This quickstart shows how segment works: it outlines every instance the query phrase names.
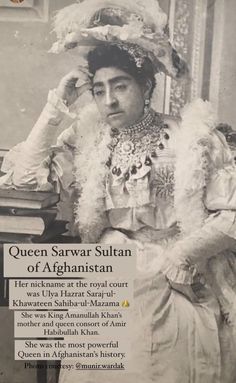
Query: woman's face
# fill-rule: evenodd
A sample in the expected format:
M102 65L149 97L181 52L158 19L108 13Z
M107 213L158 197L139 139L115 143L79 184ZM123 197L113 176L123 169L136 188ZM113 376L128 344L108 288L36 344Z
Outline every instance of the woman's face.
M120 129L131 125L137 122L142 117L144 108L145 92L133 77L122 70L115 67L110 67L106 68L102 68L96 71L93 80L93 92L96 103L100 113L103 118L111 127Z

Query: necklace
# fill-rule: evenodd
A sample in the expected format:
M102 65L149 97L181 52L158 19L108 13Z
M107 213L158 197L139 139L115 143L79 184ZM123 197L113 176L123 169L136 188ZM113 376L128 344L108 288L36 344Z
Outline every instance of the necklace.
M151 126L154 119L154 114L151 112L153 111L149 111L140 121L135 124L129 126L123 129L122 128L121 134L131 137L142 132L146 130Z
M167 126L158 114L151 109L148 114L139 122L120 131L116 130L112 130L112 140L109 146L111 151L111 155L106 165L111 169L112 174L117 177L124 177L125 181L129 179L131 175L135 175L141 167L151 167L153 158L157 157L157 151L165 149L163 142L169 138L168 134L165 130Z

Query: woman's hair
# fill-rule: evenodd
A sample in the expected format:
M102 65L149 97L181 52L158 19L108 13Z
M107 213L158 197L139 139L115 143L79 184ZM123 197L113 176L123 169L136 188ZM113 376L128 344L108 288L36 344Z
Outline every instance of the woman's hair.
M150 96L151 97L156 84L154 69L151 60L147 57L142 57L142 65L137 66L135 59L127 50L118 45L109 44L105 45L106 44L98 46L89 52L87 58L88 62L88 66L89 72L93 75L95 75L96 71L102 68L115 67L122 70L130 75L138 82L141 87L143 87L147 84L148 80L151 81L152 87L151 85Z

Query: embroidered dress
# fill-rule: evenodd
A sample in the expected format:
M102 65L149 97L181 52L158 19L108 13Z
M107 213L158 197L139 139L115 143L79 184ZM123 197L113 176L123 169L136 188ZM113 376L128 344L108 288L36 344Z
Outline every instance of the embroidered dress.
M132 347L131 359L133 367L128 371L93 371L61 370L59 383L111 383L150 383L231 383L235 382L235 327L223 324L220 311L223 299L236 299L230 282L221 274L228 269L230 259L232 282L235 268L233 256L226 255L212 263L217 269L217 273L209 271L214 280L212 285L203 283L194 304L185 295L173 289L168 280L187 286L193 281L196 270L195 264L204 258L202 253L197 251L202 243L211 255L216 255L216 245L210 242L216 227L220 251L230 246L229 236L235 238L236 179L229 152L223 138L215 132L205 134L203 123L197 124L197 130L192 126L192 135L183 143L186 166L184 175L180 176L179 166L181 158L177 144L179 138L177 126L165 125L160 116L152 112L144 118L139 125L115 133L99 122L96 113L93 118L87 110L84 116L80 115L78 126L69 129L59 138L57 153L48 157L50 144L48 138L44 140L44 152L40 158L40 143L48 130L48 124L55 125L58 121L61 111L53 106L51 100L28 140L10 153L4 164L5 175L1 180L2 186L37 189L54 188L70 198L74 189L74 180L79 185L80 199L76 212L75 222L81 229L82 234L87 235L89 228L96 241L103 243L135 243L138 247L134 306L132 312L133 327L130 336ZM181 233L188 228L189 215L185 216L184 208L188 213L191 200L192 204L191 220L194 231L190 236ZM192 259L179 262L180 254L187 253L190 238ZM223 283L231 293L219 300ZM176 259L169 257L172 247L179 243L180 250L176 247ZM201 166L208 154L213 168ZM19 153L23 153L21 167L16 159ZM96 161L91 155L91 148L96 148ZM75 180L72 171L72 165L75 169ZM226 179L227 184L221 192ZM77 139L81 143L78 149ZM97 225L97 231L92 230Z
M219 337L220 312L218 303L207 286L202 286L201 293L198 302L194 304L181 294L172 289L162 272L163 255L168 251L168 247L178 239L179 233L174 205L174 171L176 159L173 134L167 125L163 123L159 115L151 112L138 126L129 127L118 133L113 131L113 137L110 144L111 152L107 165L109 169L106 184L106 208L109 219L110 226L101 237L100 242L110 244L135 242L138 248L137 263L137 275L135 281L134 305L132 313L132 332L130 336L132 343L131 367L128 372L116 371L79 371L73 370L69 373L62 370L59 383L73 383L77 381L84 383L95 382L129 383L134 382L182 383L193 382L230 382L235 373L229 363L224 363L228 370L227 375L220 369L222 348ZM231 344L232 353L235 345ZM231 346L229 341L227 347Z

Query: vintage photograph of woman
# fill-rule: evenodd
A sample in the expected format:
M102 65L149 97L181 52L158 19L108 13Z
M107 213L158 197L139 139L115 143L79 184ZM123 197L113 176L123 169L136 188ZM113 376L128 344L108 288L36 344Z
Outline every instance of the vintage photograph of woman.
M53 20L54 42L50 52L60 60L60 53L77 55L80 60L75 68L70 67L55 89L49 91L47 103L32 130L23 142L10 149L4 157L0 187L7 189L56 192L62 195L57 214L70 222L68 234L75 243L132 244L137 245L136 276L134 283L134 306L132 310L132 330L130 334L132 367L126 371L61 370L58 383L234 383L236 378L236 170L234 162L233 143L226 140L234 135L231 127L221 124L215 107L206 99L190 97L176 112L160 107L160 98L165 97L171 80L176 84L174 97L178 100L178 86L188 89L193 80L191 65L175 46L167 15L156 0L82 0L58 10ZM204 1L214 8L216 2Z

